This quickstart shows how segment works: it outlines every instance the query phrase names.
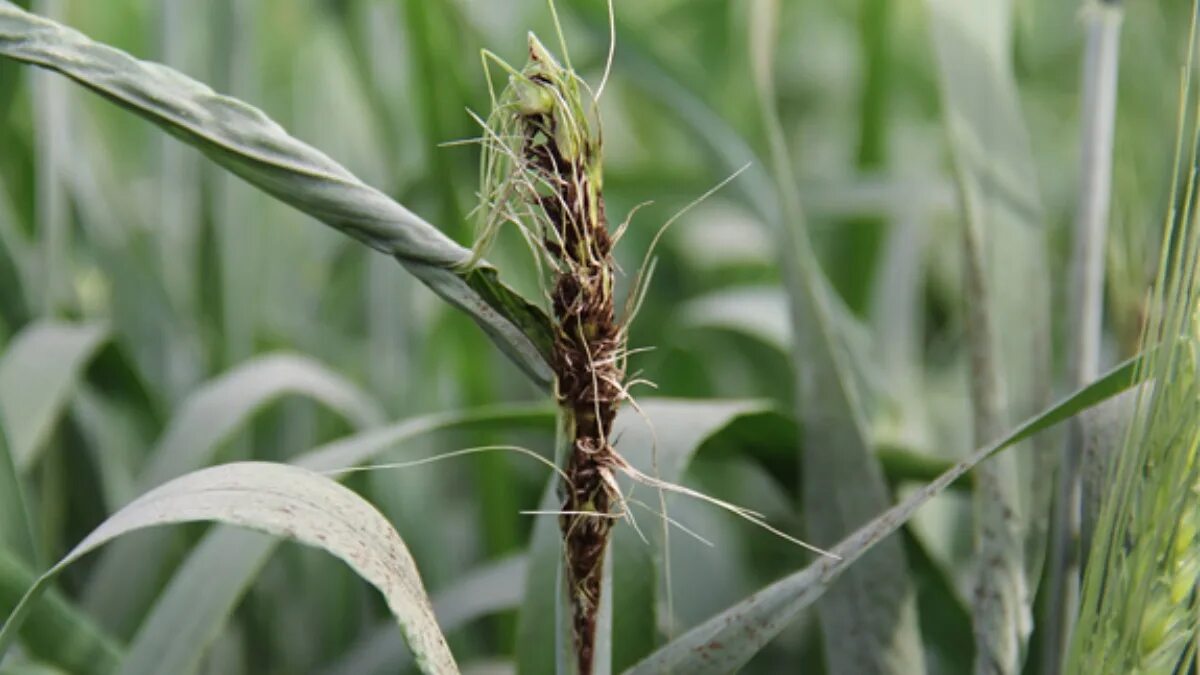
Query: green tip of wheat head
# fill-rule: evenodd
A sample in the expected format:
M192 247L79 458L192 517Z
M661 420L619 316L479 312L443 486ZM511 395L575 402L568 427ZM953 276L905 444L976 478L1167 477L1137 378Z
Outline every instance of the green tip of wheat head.
M520 228L542 262L548 260L543 242L554 239L549 220L540 204L540 199L561 189L559 185L548 184L546 178L525 160L523 121L536 117L550 120L544 131L565 163L581 168L588 180L579 183L588 187L580 195L589 203L588 213L598 213L602 178L599 123L594 117L595 102L587 85L572 69L563 66L531 31L527 36L528 60L520 71L489 53L485 53L485 65L490 59L508 74L506 86L493 101L493 108L487 118L482 146L479 220L472 257L462 266L471 267L481 259L503 225L513 224Z

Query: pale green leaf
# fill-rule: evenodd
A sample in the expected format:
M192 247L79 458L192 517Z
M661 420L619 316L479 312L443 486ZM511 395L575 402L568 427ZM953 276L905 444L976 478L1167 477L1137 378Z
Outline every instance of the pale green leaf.
M0 550L9 550L31 563L37 560L37 550L34 542L33 529L20 480L9 452L3 427L0 427Z
M383 413L371 397L340 376L307 357L290 354L270 354L253 359L202 386L183 401L152 452L149 462L136 481L134 488L143 492L158 484L209 464L217 450L266 406L286 395L303 395L323 404L359 428L373 426L383 421ZM145 607L166 559L171 532L161 531L141 535L117 543L103 555L90 581L84 604L109 626L127 627ZM127 501L134 495L117 495L119 504Z
M153 451L149 464L137 480L141 490L204 465L211 457L212 452L265 406L286 395L298 395L308 397L324 405L359 428L374 427L383 421L384 413L369 395L341 376L308 357L294 354L279 353L258 356L200 387L182 403Z
M976 444L996 438L1011 422L1046 405L1045 375L1049 370L1049 302L1051 295L1046 254L1047 243L1031 141L1024 123L1011 54L1013 2L1004 0L979 3L927 0L930 39L934 48L943 113L959 191L965 229L966 327L969 344ZM1031 626L1030 609L1039 566L1053 473L1053 454L1008 454L979 467L976 496L976 565L979 571L972 592L978 668L993 668L999 673L1018 673Z
M324 549L346 562L361 577L376 587L384 596L423 672L438 674L459 672L438 626L411 555L387 519L361 497L327 477L299 467L263 462L240 462L199 470L171 481L144 494L106 520L35 583L0 631L0 654L6 648L33 601L64 568L96 548L126 533L157 525L201 521L214 521L258 530Z
M114 640L97 626L83 611L63 597L57 590L51 589L33 603L28 617L20 631L22 646L26 653L80 675L110 675L119 665L123 650ZM6 616L16 607L22 596L36 580L38 576L28 562L20 559L11 552L0 547L0 615Z
M767 133L782 208L767 219L777 223L794 335L793 359L798 419L804 426L804 450L802 454L803 508L808 540L826 548L864 524L888 505L890 497L878 459L873 454L868 434L863 388L856 382L845 329L838 319L839 296L832 288L813 249L802 208L787 141L777 109L774 65L780 5L776 0L758 0L749 6L751 58L760 111ZM818 607L827 666L834 675L900 674L925 670L915 603L915 592L899 538L884 539L836 585Z
M278 544L278 540L229 527L218 527L209 532L191 552L160 595L131 642L122 672L127 674L154 675L161 672L184 673L193 672ZM402 448L405 443L437 431L478 424L509 429L530 426L546 429L552 428L554 413L548 406L506 406L424 416L358 434L326 444L297 458L294 464L319 472L363 464L385 453ZM445 630L453 629L442 616ZM390 664L393 671L399 666Z
M514 555L485 565L469 572L448 588L433 595L433 607L443 632L451 633L477 618L518 607L524 595L528 560L522 555ZM402 642L396 639L394 630L389 626L382 626L370 633L348 653L323 671L328 675L351 673L358 675L384 675L397 672L407 666L410 656Z
M893 534L910 519L915 511L960 478L981 461L1129 388L1141 357L1123 364L1044 412L1024 422L1002 440L977 450L920 490L860 527L830 550L837 558L821 557L807 567L766 587L694 628L626 671L626 675L655 675L666 672L684 672L696 675L716 675L736 671L773 638L799 613L821 598L843 573L879 542Z
M93 41L79 32L24 11L5 0L0 0L0 56L55 70L162 127L167 132L205 152L209 158L278 199L394 258L444 299L469 314L534 381L547 387L551 376L547 361L552 343L548 319L540 309L499 282L495 269L483 263L464 271L461 266L472 254L380 191L366 185L333 160L291 136L260 111L238 100L216 94L208 87L160 64L137 60L126 53Z
M109 334L107 326L101 323L75 324L52 320L45 320L28 326L12 340L0 360L0 423L8 438L11 455L18 472L25 472L36 461L38 453L56 424L85 368Z

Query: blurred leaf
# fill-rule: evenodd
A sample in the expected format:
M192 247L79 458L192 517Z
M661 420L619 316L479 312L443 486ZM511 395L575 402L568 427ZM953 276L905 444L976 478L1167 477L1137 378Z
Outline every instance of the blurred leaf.
M657 447L658 473L664 480L677 481L703 441L743 414L760 411L766 404L753 401L694 401L647 398L638 402L645 419L629 405L619 413L613 431L618 452L646 475L656 475L651 462L652 449ZM651 553L624 522L617 527L607 556L613 558L612 605L614 609L612 666L617 672L652 650L657 632L655 582L660 553ZM522 675L555 673L555 651L546 647L555 644L554 604L556 571L561 561L561 542L556 518L540 515L535 523L529 551L529 574L518 626L517 663ZM553 487L557 478L548 487L539 509L556 510L560 506ZM658 522L642 531L657 538ZM641 522L655 522L654 514ZM652 508L658 508L656 499L650 499Z
M77 607L69 602L56 590L51 589L32 604L28 617L20 631L22 645L29 654L79 675L108 675L116 670L122 656L122 648ZM21 597L36 580L37 576L27 562L20 560L10 551L0 548L0 614L7 615L16 607Z
M43 663L15 663L13 664L0 666L0 675L70 675L67 672Z
M447 301L468 313L535 382L547 387L551 376L547 361L552 340L547 316L536 306L501 283L495 269L482 263L466 271L459 266L472 255L432 226L379 191L364 184L327 156L295 139L258 110L242 102L215 94L210 88L162 65L138 60L121 51L94 42L78 32L23 11L6 1L0 3L0 55L57 71L160 126L183 141L198 147L215 161L262 190L378 250L392 256Z
M0 426L0 551L8 550L27 562L32 563L38 560L32 525L26 505L20 480L9 452L4 429Z
M779 16L778 0L759 0L749 5L752 70L782 206L768 221L777 221L794 333L793 360L798 416L804 427L802 494L806 533L813 544L826 547L866 523L892 501L877 458L873 455L867 428L863 394L870 391L856 380L853 364L866 362L851 357L842 313L847 313L824 273L814 251L799 200L798 186L778 107L774 67ZM899 674L924 670L914 590L899 538L885 539L831 591L818 607L828 670L835 675Z
M13 268L14 281L19 285L19 292L9 291L14 296L4 300L4 304L13 303L23 303L26 307L34 306L37 300L35 293L38 287L37 257L32 244L20 230L17 212L12 205L5 185L0 184L0 253L9 260ZM0 90L4 90L3 79L3 70L0 68ZM0 125L3 117L2 103L0 103Z
M725 330L746 335L774 348L785 354L790 354L795 344L793 326L789 314L789 293L779 286L738 286L709 293L689 301L681 309L682 320L691 326ZM874 365L879 360L872 347L872 337L844 304L831 298L829 309L831 321L836 328L840 341L835 347L846 356L846 364L860 394L864 394L864 403L870 401L879 385Z
M1124 363L1039 415L1024 422L1002 440L977 450L916 493L859 528L830 550L839 558L821 557L807 567L764 588L691 630L626 671L626 675L647 675L665 672L685 672L698 675L734 672L743 665L781 631L797 614L820 598L848 567L879 542L904 525L916 510L943 491L981 461L1127 389L1133 384L1133 377L1143 355Z
M358 427L374 426L383 420L383 413L369 395L316 361L293 354L268 354L248 361L199 388L182 403L153 450L148 464L137 479L135 488L143 492L158 484L210 463L218 449L267 405L287 395L303 395L323 404ZM168 554L172 533L167 530L145 534L119 542L106 552L97 565L85 594L85 605L118 631L127 629L148 603ZM133 495L119 495L119 503L127 502Z
M108 337L108 327L101 323L74 324L46 319L26 327L8 346L0 360L0 421L8 438L13 461L19 473L26 471L35 463L38 454L63 411L75 386L88 362Z
M448 588L433 595L433 608L443 632L449 634L477 618L490 614L518 607L524 595L527 571L527 559L522 555L514 555L487 564L469 572ZM367 635L347 654L323 671L328 675L351 673L358 675L383 675L397 672L408 666L410 655L402 642L396 639L393 628L384 625Z
M740 287L713 292L689 301L680 310L682 320L689 326L703 328L716 328L743 333L787 354L792 343L792 328L788 316L787 299L782 290L776 287Z
M934 50L944 120L959 191L965 239L966 326L971 372L975 444L993 441L1012 420L1043 407L1048 398L1050 282L1046 256L1047 239L1030 137L1025 125L1012 60L1012 1L1005 0L977 3L928 0L929 36ZM973 609L978 666L1004 673L1018 673L1031 627L1031 587L1038 575L1053 477L1054 454L1040 452L1029 455L1009 454L983 465L977 474L976 563L979 567Z
M131 643L123 672L155 674L161 672L188 673L193 671L277 546L279 539L250 534L232 527L218 527L209 532L190 553L156 601ZM499 427L508 429L525 426L552 428L555 412L548 406L507 406L429 415L410 419L387 427L364 432L328 443L297 458L293 464L318 472L360 465L419 437L451 428Z
M904 534L905 549L917 589L919 613L925 645L928 671L931 675L955 675L970 672L973 664L974 654L970 615L956 592L953 580L930 556L916 536L906 528Z
M99 475L100 488L107 512L114 511L136 494L134 474L138 467L136 459L148 443L138 432L132 411L85 385L80 388L72 402L71 417L78 427L81 435L87 442L86 447Z
M1138 395L1136 390L1131 390L1082 414L1079 419L1082 435L1082 453L1088 460L1084 462L1081 478L1081 551L1090 553L1094 530L1099 517L1101 505L1109 490L1108 479L1111 474L1114 459L1118 457L1135 415Z
M384 413L370 395L318 362L301 355L278 353L255 357L202 386L182 403L152 453L149 464L137 481L142 490L210 462L211 453L265 406L286 395L302 395L321 403L359 428L375 426L384 421Z
M457 668L437 624L410 553L388 521L370 503L325 476L298 467L262 462L241 462L204 469L182 476L146 493L104 522L34 584L0 631L0 655L4 652L32 603L63 568L94 549L123 534L155 525L212 520L255 529L320 548L342 559L383 594L424 673L458 673Z

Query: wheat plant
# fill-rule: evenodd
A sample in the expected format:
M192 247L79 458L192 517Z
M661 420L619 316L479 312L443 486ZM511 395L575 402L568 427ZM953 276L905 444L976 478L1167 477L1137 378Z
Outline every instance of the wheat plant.
M211 0L0 0L0 675L14 673L660 673L1177 673L1195 669L1196 362L1195 91L1185 83L1180 110L1164 101L1193 66L1192 4L1051 3L512 0ZM1138 396L1129 430L1105 402ZM1168 133L1179 116L1175 169Z

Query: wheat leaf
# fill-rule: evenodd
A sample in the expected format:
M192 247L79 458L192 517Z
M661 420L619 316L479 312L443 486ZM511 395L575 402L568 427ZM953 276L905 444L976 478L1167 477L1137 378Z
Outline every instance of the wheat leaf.
M240 101L214 93L210 88L160 64L139 60L119 50L93 41L79 32L24 11L4 0L0 0L0 56L56 71L159 126L172 135L204 152L209 158L266 193L396 259L436 293L471 316L534 381L547 387L551 377L547 361L552 340L546 314L499 281L495 269L483 263L464 270L460 267L472 254L382 192L363 183L338 163L295 138L259 110Z
M187 522L212 521L245 527L292 539L327 551L349 564L359 575L382 592L423 672L437 674L459 672L437 624L414 562L402 540L385 517L361 497L327 477L299 467L263 462L241 462L202 469L152 489L107 519L34 584L0 631L0 655L4 652L33 601L64 568L100 546L124 534L152 526Z
M48 435L54 427L85 367L110 333L102 323L74 324L51 320L47 320L27 326L11 343L0 361L0 424L8 438L13 462L19 473L28 470L33 464Z
M831 549L840 559L821 558L807 567L764 588L694 628L626 671L624 675L654 675L667 672L685 672L693 675L720 674L736 671L773 638L801 611L810 606L823 595L842 573L872 548L904 525L918 508L943 491L982 460L1129 388L1143 355L1122 364L1095 382L1020 425L1005 438L989 446L979 449L914 494L856 530Z
M280 541L276 538L260 536L231 527L217 527L208 532L170 579L130 643L127 656L121 671L124 675L193 672ZM443 430L479 424L506 429L531 427L551 429L555 413L549 406L505 407L426 415L346 437L307 452L292 463L317 472L359 465L415 439ZM435 607L442 627L453 630L455 615L443 613L443 604L435 596ZM371 655L362 658L387 658L395 652L387 649L384 654L367 648ZM377 640L396 640L392 631ZM398 661L388 661L392 672L399 668ZM340 672L361 672L354 668Z
M374 426L383 421L383 413L371 398L351 383L312 359L292 354L279 353L265 355L246 362L200 387L183 401L152 452L148 464L136 481L134 494L117 496L122 505L138 494L166 481L209 464L217 450L262 409L286 395L302 395L319 402L360 428ZM109 626L126 627L148 603L154 586L146 581L159 578L167 557L171 532L154 532L119 542L104 553L91 577L84 604Z

